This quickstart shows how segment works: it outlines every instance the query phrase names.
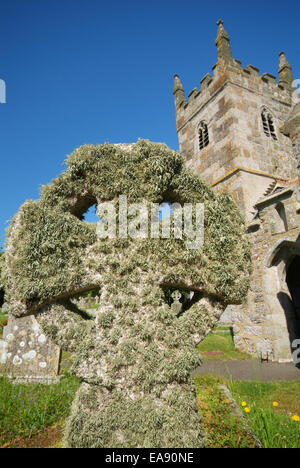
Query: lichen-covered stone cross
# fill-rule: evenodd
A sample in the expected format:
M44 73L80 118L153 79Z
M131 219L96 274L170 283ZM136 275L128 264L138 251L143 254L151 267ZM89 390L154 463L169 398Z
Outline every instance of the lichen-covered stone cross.
M190 372L201 363L196 345L215 325L227 304L242 302L247 292L250 255L242 218L231 197L225 194L216 194L203 182L185 168L183 157L161 144L140 141L132 146L101 145L80 147L68 158L66 171L49 185L43 186L40 201L27 201L20 209L10 226L5 257L5 283L12 314L16 317L34 314L44 332L53 342L72 353L73 361L71 372L82 380L65 431L65 447L201 447L204 443ZM205 237L203 249L186 250L185 239L134 239L128 238L98 239L94 225L83 221L82 215L92 204L110 200L117 208L119 194L125 194L130 202L152 202L205 203ZM101 289L100 309L95 321L91 319L72 301L72 296L93 289ZM164 288L185 289L195 292L192 299L182 313L174 314L174 307L179 311L179 293L173 294L174 304L170 308L164 299Z

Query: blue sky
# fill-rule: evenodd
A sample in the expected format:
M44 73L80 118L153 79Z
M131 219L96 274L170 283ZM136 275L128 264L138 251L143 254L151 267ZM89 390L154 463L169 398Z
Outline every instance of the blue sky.
M139 1L63 0L0 0L0 79L5 80L7 88L7 103L0 105L0 152L1 156L0 213L0 244L3 244L6 223L26 199L38 199L40 185L49 182L63 170L65 157L76 147L85 143L122 142L133 142L140 138L164 142L174 149L178 149L172 92L174 72L179 74L187 93L195 87L216 62L216 21L222 17L226 29L230 35L233 55L245 65L252 64L260 68L261 73L267 72L277 75L279 51L284 50L293 67L294 77L300 79L299 27L300 3L295 1L287 3L255 0L244 5L239 1L218 1L210 2L166 0L143 2Z

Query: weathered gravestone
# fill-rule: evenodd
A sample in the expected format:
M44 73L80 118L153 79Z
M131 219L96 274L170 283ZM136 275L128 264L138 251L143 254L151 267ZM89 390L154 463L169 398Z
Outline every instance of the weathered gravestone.
M14 317L34 314L45 335L55 343L73 354L72 373L82 379L66 428L64 444L68 447L201 447L205 444L190 373L201 362L196 346L215 325L227 304L243 302L247 292L250 253L242 218L231 197L226 194L216 194L203 182L185 168L183 157L161 144L140 141L134 145L127 146L105 145L80 147L68 158L66 171L51 184L42 188L40 201L28 201L20 208L9 229L6 256L7 290ZM127 203L144 203L149 209L152 202L205 203L205 235L203 248L187 249L187 236L166 239L147 236L126 237L127 228L117 221L118 235L114 238L104 238L96 234L96 226L82 221L82 215L92 204L111 201L120 215L120 194L127 197ZM72 297L85 291L101 288L100 311L93 321L72 302ZM182 288L194 292L188 306L178 314L179 306L168 307L164 299L163 287ZM131 222L135 214L131 211ZM175 213L170 216L173 223Z
M20 318L10 317L8 324L5 329L1 346L0 357L2 373L3 374L17 382L30 382L53 383L58 380L58 375L60 359L60 348L49 340L42 331L37 322L33 314L29 316Z

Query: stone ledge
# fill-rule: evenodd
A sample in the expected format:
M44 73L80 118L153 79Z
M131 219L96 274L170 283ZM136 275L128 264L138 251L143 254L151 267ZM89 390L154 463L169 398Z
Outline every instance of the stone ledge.
M295 185L293 185L285 189L271 194L261 199L255 204L255 208L256 208L271 201L273 201L279 198L283 198L284 196L294 192L295 191L297 191L297 186Z
M223 176L219 178L215 181L210 184L211 188L222 182L227 178L231 177L232 176L237 172L246 172L257 175L277 180L279 180L278 176L272 175L259 170L244 167L240 166L235 167L235 168L228 172ZM280 180L284 181L288 181L288 179L284 179L280 178Z

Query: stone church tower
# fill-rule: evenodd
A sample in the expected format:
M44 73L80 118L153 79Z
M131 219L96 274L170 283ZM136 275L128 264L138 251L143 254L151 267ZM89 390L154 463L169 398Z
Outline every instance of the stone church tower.
M300 337L300 279L300 243L298 239L300 223L300 198L298 172L300 161L300 103L296 105L292 69L283 52L279 53L279 82L274 75L266 73L261 76L258 69L252 65L242 68L240 60L233 59L230 44L230 39L220 19L216 41L218 60L213 69L213 76L209 73L200 81L200 89L195 88L189 94L187 100L179 76L175 75L173 95L175 99L176 127L178 133L180 150L185 156L187 165L217 190L225 190L230 192L244 214L253 246L253 273L247 303L242 306L229 307L226 313L234 327L235 343L238 348L264 358L280 361L291 361L294 341Z

